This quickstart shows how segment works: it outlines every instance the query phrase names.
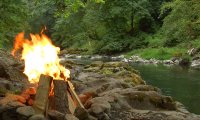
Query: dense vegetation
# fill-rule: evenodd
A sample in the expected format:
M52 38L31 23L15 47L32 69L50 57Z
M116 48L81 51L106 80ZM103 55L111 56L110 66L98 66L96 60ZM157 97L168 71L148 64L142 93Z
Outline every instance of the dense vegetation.
M64 48L80 48L88 50L87 54L114 54L122 52L128 52L128 54L138 54L147 58L156 57L160 59L166 59L173 56L181 55L188 49L192 47L200 47L200 9L199 0L34 0L36 1L28 0L5 0L0 0L0 12L1 10L0 19L0 47L4 47L8 48L11 47L14 37L18 32L23 31L37 33L46 25L48 31L46 32L59 47Z

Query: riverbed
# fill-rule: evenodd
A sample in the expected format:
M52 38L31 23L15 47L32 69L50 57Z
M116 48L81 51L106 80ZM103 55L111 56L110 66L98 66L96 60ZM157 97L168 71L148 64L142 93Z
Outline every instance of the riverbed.
M192 70L187 68L185 68L178 66L169 66L159 65L147 64L149 65L141 64L137 64L133 63L135 64L131 64L135 69L139 70L140 73L143 78L147 83L157 87L161 89L164 94L167 95L172 96L175 100L179 101L184 104L189 111L193 113L200 114L200 102L199 104L200 98L200 71L196 70Z

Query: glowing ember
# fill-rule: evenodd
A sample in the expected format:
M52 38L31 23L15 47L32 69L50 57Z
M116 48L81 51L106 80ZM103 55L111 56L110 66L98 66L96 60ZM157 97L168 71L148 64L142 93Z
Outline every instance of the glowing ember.
M37 34L35 35L31 34L31 40L24 39L24 33L21 33L17 35L15 41L14 49L12 52L13 55L15 55L15 52L20 49L22 48L22 55L21 59L24 60L25 64L25 68L24 72L28 77L28 78L31 83L35 83L39 81L39 78L41 74L52 76L55 79L63 79L67 80L67 78L69 78L70 71L66 69L59 63L60 59L59 60L58 54L60 51L60 49L59 48L54 46L51 41L47 36L43 34L39 35Z

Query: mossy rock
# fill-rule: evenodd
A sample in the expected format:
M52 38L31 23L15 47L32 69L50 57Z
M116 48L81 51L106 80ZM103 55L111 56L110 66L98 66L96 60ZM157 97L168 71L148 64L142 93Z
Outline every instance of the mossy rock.
M76 65L78 64L71 60L64 60L60 62L60 64L64 65L67 64L72 65Z
M113 75L114 76L119 76L119 74L117 74L121 71L124 71L124 68L119 68L121 67L115 68L111 68L113 67L109 68L111 67L104 67L104 68L100 70L100 73L104 74L108 73Z
M146 84L145 81L141 78L142 77L134 73L131 74L133 82L137 85Z
M91 63L90 66L93 67L98 67L102 68L104 64L102 61L95 61Z
M100 70L100 68L98 67L88 67L90 68L86 68L82 71L87 72L99 72Z
M144 80L138 75L134 73L130 74L126 76L122 77L122 78L125 82L132 83L134 83L131 85L145 85L146 84Z
M101 70L100 73L107 75L113 75L114 74L113 69L107 69L105 68Z
M104 67L128 67L129 66L128 63L122 62L106 62L105 64L104 62Z
M155 91L159 93L161 93L161 90L159 88L149 85L139 85L133 88L137 89L139 91Z
M130 75L132 72L126 70L122 70L120 71L115 75L119 76L124 77L130 76Z
M128 67L125 67L125 69L136 74L140 75L140 72L139 71L134 69L134 68L130 66L126 66Z
M155 106L163 109L172 110L176 110L177 108L176 109L176 104L174 100L169 96L164 96L158 95L154 96L156 95L150 95L150 102L155 105Z

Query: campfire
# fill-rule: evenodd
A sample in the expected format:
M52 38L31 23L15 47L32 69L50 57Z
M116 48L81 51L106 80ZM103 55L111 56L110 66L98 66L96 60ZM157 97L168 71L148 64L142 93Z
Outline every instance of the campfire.
M79 107L84 108L74 90L74 88L71 82L70 81L70 71L60 64L60 60L58 56L60 49L52 44L51 40L46 36L47 35L41 34L42 35L36 34L37 35L30 34L31 40L25 39L24 37L24 33L21 33L16 36L16 38L13 51L12 50L12 55L16 56L16 55L20 50L21 52L21 60L23 60L25 64L24 74L26 74L30 83L35 85L36 90L32 87L28 89L23 93L22 92L22 96L26 96L27 93L31 94L30 95L27 99L28 104L33 106L33 107L38 114L46 114L48 109L49 110L56 110L62 113L71 113L73 114L76 108Z

